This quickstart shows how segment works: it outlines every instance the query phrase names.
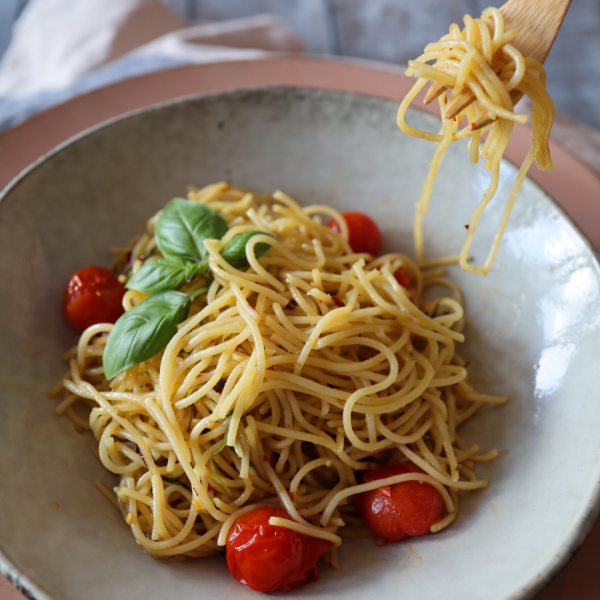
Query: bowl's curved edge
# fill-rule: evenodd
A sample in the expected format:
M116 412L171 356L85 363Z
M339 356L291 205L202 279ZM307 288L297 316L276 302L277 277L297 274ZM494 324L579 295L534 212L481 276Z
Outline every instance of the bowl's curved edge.
M154 105L131 111L97 124L78 133L41 156L12 179L0 192L0 210L4 206L7 195L43 163L59 153L65 148L75 143L96 131L144 113L187 102L192 102L199 99L262 90L295 90L307 92L318 92L336 95L349 95L375 99L385 102L394 102L388 98L355 92L286 85L257 85L207 93L195 94L158 103ZM600 479L596 484L586 510L569 539L564 542L560 551L542 572L505 600L528 600L554 580L575 556L584 544L600 514ZM0 548L0 573L6 577L16 589L32 600L59 600L56 596L52 596L12 562ZM577 232L593 256L599 271L600 269L600 254L594 247L586 235L554 198L535 182L532 182L562 216ZM412 106L408 109L428 114L430 118L437 119L431 113L417 106ZM507 162L516 167L514 162L504 156Z
M563 550L546 569L520 590L506 600L529 600L558 577L578 553L589 536L593 527L600 516L600 479L596 484L593 495L588 504L588 508L569 541L563 544ZM552 196L538 184L534 182L538 189L562 216L577 232L596 261L598 268L600 268L600 251L596 249L581 228ZM502 158L518 169L519 165L507 157Z
M588 509L578 525L577 529L573 534L570 539L563 544L563 548L550 565L541 573L517 592L506 600L529 600L558 577L561 573L569 564L577 554L589 536L594 525L598 519L600 512L600 482L597 482L595 487L593 496L588 505Z
M587 509L568 540L563 543L561 550L546 568L546 569L506 600L529 600L558 577L563 570L567 567L582 547L600 516L600 479L596 484L592 495L587 505ZM596 249L581 228L552 196L540 186L534 182L538 189L570 225L575 229L595 260L597 268L600 269L600 251ZM509 159L504 159L518 169L518 165Z
M144 113L162 109L166 107L193 101L204 98L235 94L246 91L273 89L294 89L315 91L315 89L290 86L255 86L231 89L223 91L195 94L165 101L146 107L127 112L87 128L59 144L38 158L9 181L0 192L0 206L6 195L21 183L23 179L38 168L42 163L58 154L65 148L93 133L104 128Z
M570 225L574 228L594 257L600 269L600 248L596 249L588 237L583 230L573 219L563 207L541 186L528 175L527 176L544 196L553 206ZM511 164L517 171L521 166L509 158L503 155L502 160ZM412 108L424 112L424 110L417 106ZM2 198L2 194L0 194L0 201ZM597 485L600 487L600 480Z
M21 593L32 600L58 600L49 595L42 587L37 584L27 575L13 564L4 553L0 549L0 574L6 577L11 584Z

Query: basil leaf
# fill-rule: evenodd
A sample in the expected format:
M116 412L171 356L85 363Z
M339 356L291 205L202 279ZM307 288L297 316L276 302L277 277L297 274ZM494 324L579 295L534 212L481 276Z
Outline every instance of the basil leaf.
M192 301L192 296L174 291L165 291L145 299L125 313L118 319L108 338L103 357L104 372L107 379L111 380L124 370L155 356L165 347L175 334L177 330L177 325L187 317Z
M175 198L168 203L156 224L155 233L157 245L165 257L179 257L193 261L200 261L206 257L207 253L203 243L204 239L221 239L228 229L224 220L218 212L206 205L181 198Z
M141 267L127 282L125 286L127 288L150 294L155 294L162 291L173 290L177 290L200 274L208 269L207 263L200 263L190 262L178 257L169 257L144 263Z
M260 231L250 231L236 236L229 242L221 252L221 256L232 266L237 269L243 268L249 266L246 254L246 246L248 241L254 236L260 234L268 235L276 239L274 235ZM268 250L271 246L267 243L259 242L254 247L254 252L257 259Z

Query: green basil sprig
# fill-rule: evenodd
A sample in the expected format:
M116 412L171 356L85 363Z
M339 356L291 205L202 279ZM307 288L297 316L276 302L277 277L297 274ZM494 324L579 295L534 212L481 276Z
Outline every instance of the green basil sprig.
M263 234L277 239L273 234L260 231L250 231L235 236L225 247L221 252L221 257L227 261L233 268L240 269L249 266L246 253L246 246L248 242L253 236ZM257 259L268 250L271 246L263 241L254 245L254 252Z
M167 204L156 225L155 232L156 243L164 258L146 262L126 283L127 288L151 295L122 315L117 321L108 339L103 358L105 376L109 381L124 370L153 357L165 348L177 331L177 325L187 318L192 301L207 289L199 290L190 295L175 291L208 270L208 253L203 243L205 239L221 239L228 230L226 223L217 211L206 205L176 197ZM237 270L249 266L246 254L246 245L253 236L266 233L259 231L250 231L236 236L222 249L221 256ZM270 244L261 242L254 246L255 257L259 257L270 248Z
M161 292L145 299L122 315L117 321L108 338L103 357L104 372L107 379L111 380L124 370L153 357L165 348L177 331L177 325L187 318L193 298L207 291L204 287L190 295L174 291Z
M177 290L187 283L191 281L208 269L208 264L205 262L198 263L185 260L180 257L169 257L146 262L141 267L127 282L125 288L136 290L148 294L155 294L159 292L170 290Z
M166 257L178 257L192 261L201 261L208 255L203 243L204 239L214 239L219 240L224 236L228 229L225 221L217 211L206 205L181 198L175 198L168 203L157 222L155 230L156 242L162 254Z

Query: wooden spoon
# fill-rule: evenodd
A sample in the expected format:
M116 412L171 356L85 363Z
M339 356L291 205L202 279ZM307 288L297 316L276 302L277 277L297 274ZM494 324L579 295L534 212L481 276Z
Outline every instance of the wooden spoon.
M572 0L508 0L499 10L504 18L505 32L515 27L518 31L518 35L510 42L524 57L536 59L542 63L546 60ZM445 114L446 118L452 118L463 110L475 100L474 94L467 88L455 97L448 106ZM470 125L470 129L479 129L488 125L494 121L488 117L488 110L482 110ZM445 85L434 82L431 86L423 103L428 104L447 89ZM491 63L494 70L498 73L506 62L502 57L498 57ZM510 94L514 106L524 94L514 89Z

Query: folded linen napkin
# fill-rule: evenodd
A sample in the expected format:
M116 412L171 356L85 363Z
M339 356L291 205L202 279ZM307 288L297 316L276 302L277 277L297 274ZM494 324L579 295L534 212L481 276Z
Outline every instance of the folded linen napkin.
M292 31L275 16L263 15L238 20L189 26L159 0L31 0L14 26L13 38L0 64L0 130L16 123L43 109L74 96L123 79L166 68L187 64L262 58L276 52L302 52L302 46Z

